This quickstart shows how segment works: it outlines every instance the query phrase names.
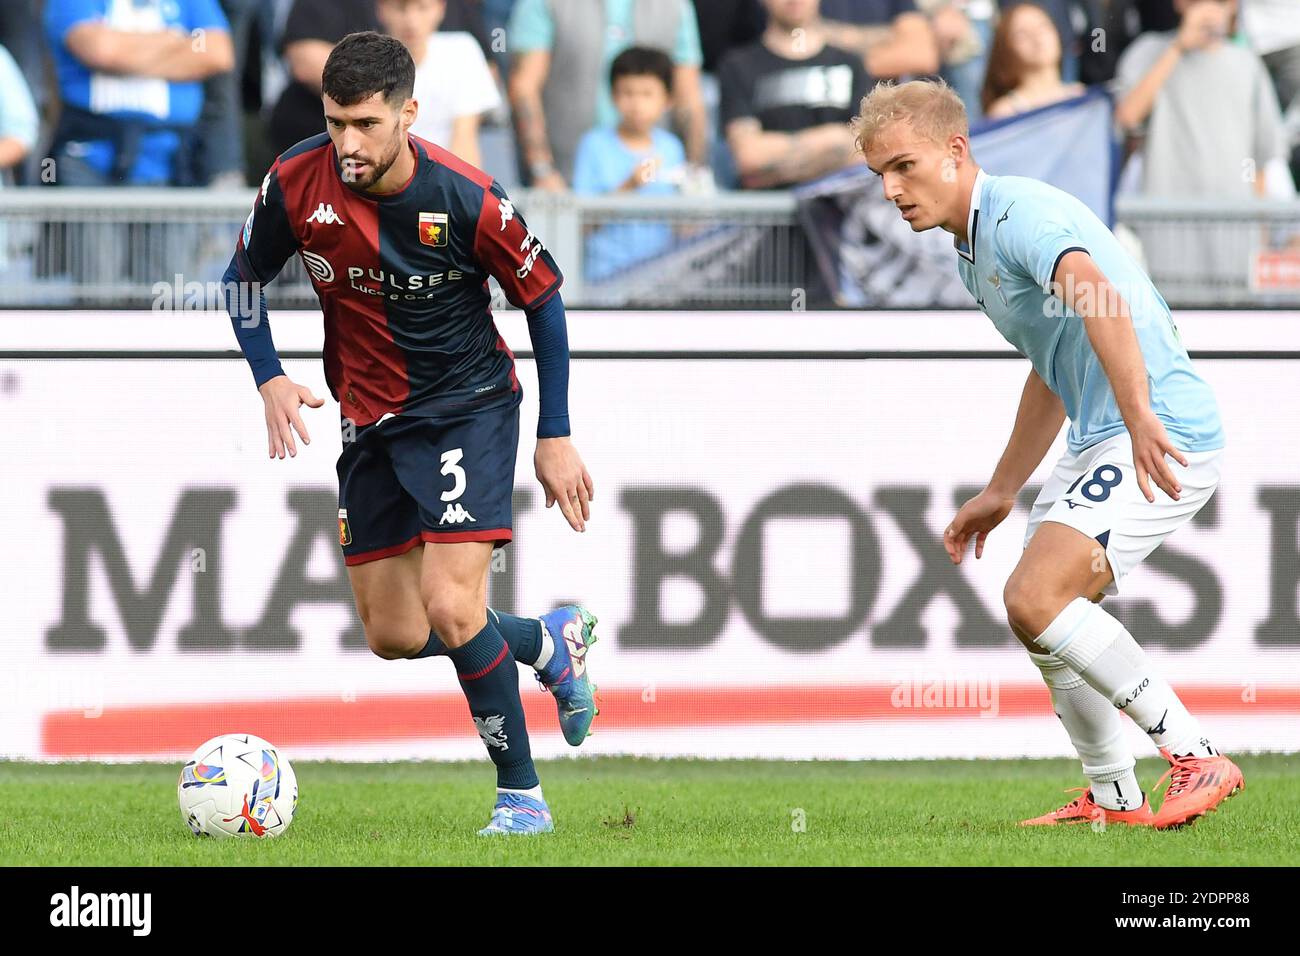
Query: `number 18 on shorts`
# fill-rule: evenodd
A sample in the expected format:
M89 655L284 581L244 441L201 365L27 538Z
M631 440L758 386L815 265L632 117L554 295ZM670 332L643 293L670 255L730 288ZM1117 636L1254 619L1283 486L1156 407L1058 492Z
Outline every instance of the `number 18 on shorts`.
M1125 432L1076 453L1067 453L1060 459L1033 505L1024 541L1026 547L1043 520L1069 525L1102 545L1115 580L1104 593L1118 594L1123 579L1171 534L1193 517L1211 497L1219 482L1223 450L1184 454L1190 464L1185 468L1172 458L1165 459L1182 488L1179 500L1174 501L1151 482L1156 501L1149 503L1140 491L1133 462L1130 436Z

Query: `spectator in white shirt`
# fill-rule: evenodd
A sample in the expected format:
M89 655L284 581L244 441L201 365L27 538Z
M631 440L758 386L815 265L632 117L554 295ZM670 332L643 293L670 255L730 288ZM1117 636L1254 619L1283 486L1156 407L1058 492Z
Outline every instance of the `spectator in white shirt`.
M501 97L481 49L471 33L437 32L446 12L446 0L377 0L377 16L385 31L399 40L408 48L416 66L413 96L418 105L418 117L410 129L413 134L442 146L473 166L480 166L479 126L482 115L500 106Z

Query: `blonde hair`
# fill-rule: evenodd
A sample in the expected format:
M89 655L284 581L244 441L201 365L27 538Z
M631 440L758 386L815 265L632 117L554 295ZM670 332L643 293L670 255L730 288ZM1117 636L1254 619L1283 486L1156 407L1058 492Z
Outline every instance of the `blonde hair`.
M896 85L891 81L880 82L861 101L859 115L850 122L850 130L855 136L855 148L863 154L884 127L895 121L907 121L921 138L943 145L953 135L969 136L966 109L961 99L947 83L941 79L936 81L916 80Z

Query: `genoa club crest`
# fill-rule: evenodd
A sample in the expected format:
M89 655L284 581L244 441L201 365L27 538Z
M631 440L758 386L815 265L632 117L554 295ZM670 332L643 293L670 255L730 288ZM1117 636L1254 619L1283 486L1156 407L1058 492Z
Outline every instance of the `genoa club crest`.
M448 213L442 212L419 212L419 238L422 244L437 247L443 247L447 246Z
M346 509L339 509L338 516L338 520L339 542L341 546L346 546L352 544L352 537Z

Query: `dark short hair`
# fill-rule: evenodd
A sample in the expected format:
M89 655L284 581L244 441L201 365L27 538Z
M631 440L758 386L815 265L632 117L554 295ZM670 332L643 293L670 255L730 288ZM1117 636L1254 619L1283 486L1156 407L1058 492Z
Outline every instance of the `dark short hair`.
M413 95L415 69L413 61L405 46L395 38L372 31L349 33L332 50L325 65L322 78L322 91L340 105L349 106L362 102L377 92L391 105L399 106Z
M672 93L674 65L670 57L660 49L634 46L626 49L616 56L610 67L610 82L611 90L618 80L623 77L651 75L660 79L668 93Z

